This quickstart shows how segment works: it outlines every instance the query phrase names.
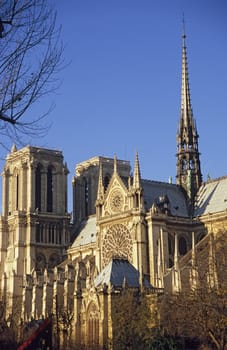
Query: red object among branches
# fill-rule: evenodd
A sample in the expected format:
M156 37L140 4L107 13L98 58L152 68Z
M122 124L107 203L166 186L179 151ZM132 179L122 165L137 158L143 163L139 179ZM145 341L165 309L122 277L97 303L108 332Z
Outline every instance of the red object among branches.
M51 325L51 320L49 319L45 319L39 326L35 331L24 343L19 346L18 350L25 350L29 348L29 346L35 344L35 342L39 340L42 336L44 332L48 330L48 329Z

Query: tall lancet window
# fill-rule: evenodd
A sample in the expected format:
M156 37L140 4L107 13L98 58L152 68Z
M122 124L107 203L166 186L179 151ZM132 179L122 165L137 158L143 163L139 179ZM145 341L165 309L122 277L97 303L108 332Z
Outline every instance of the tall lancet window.
M52 212L53 210L53 167L51 166L49 166L47 172L47 212Z
M41 210L41 178L42 168L41 164L38 164L38 165L35 172L35 209Z
M180 237L179 242L179 251L180 255L185 255L187 252L187 242L185 238L184 237Z
M19 204L19 176L17 173L16 178L16 210L18 210Z
M89 196L88 191L89 193L88 188L88 183L86 178L83 179L84 185L84 192L85 208L85 217L89 216L88 215L88 204L89 198L88 198Z
M89 307L88 314L87 335L88 333L88 344L93 348L98 348L99 340L99 314L97 306L93 303L91 303Z

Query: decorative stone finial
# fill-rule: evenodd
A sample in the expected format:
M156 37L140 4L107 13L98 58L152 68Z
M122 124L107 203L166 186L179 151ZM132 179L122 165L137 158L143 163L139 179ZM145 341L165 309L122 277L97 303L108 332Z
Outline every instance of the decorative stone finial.
M11 149L11 153L13 153L17 151L17 148L15 144L13 144Z

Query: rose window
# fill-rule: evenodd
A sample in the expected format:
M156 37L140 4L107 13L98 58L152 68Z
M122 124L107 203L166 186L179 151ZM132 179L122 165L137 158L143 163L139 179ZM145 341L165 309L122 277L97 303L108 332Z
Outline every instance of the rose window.
M105 236L104 235L102 254L103 266L107 265L111 259L115 257L127 259L127 260L132 261L132 241L130 233L126 226L121 224L117 224L110 227L107 232Z

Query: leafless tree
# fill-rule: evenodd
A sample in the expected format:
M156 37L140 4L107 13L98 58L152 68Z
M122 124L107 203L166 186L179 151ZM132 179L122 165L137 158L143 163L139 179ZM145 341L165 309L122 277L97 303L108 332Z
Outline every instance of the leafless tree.
M162 325L168 334L172 336L180 336L198 339L202 345L218 350L225 350L227 346L227 245L226 232L219 232L214 238L211 233L204 241L204 244L199 246L196 256L195 267L196 271L196 286L193 288L184 288L179 294L165 294L162 299L160 307L161 319Z
M155 330L158 324L156 304L157 295L154 293L142 292L136 289L124 288L119 293L112 296L112 314L113 336L114 349L145 349L147 344L152 338Z
M74 314L71 312L66 308L62 308L62 309L59 314L59 319L61 335L62 348L63 348L66 350L71 350L73 345L72 338L72 330L73 324Z
M41 136L47 131L48 127L45 123L44 118L50 111L53 106L49 106L44 112L37 112L37 110L31 108L35 103L39 103L41 98L45 95L55 92L59 85L57 74L62 67L62 58L63 48L60 39L60 27L57 26L56 19L56 13L48 3L48 0L2 0L0 4L0 116L0 132L2 136L0 141L1 145L6 147L8 140L18 143L22 141L25 135L32 137L37 135Z
M14 300L14 306L15 307L11 308L9 301L12 295L8 294L6 300L7 301L1 300L0 301L0 349L16 349L17 338L19 334L19 326L18 328L21 312L21 299L15 295ZM9 312L10 309L10 314Z

